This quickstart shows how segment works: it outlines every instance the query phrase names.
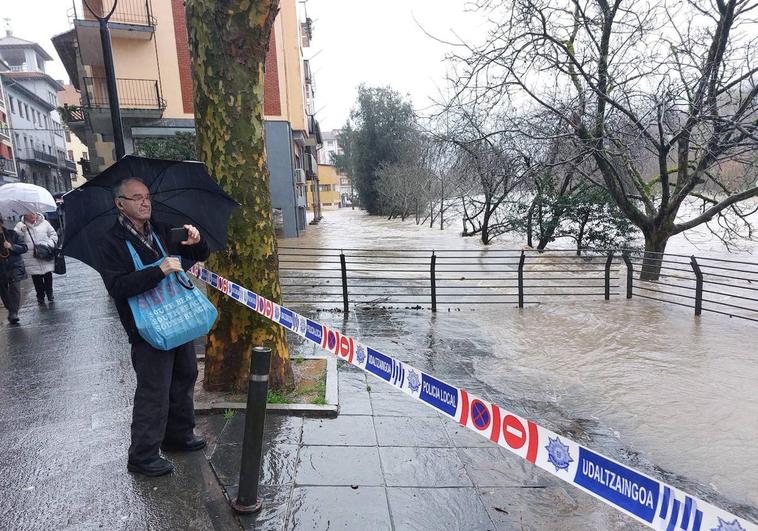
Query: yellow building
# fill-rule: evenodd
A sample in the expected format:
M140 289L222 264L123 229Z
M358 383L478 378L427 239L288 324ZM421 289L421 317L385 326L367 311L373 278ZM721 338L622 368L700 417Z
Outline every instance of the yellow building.
M318 180L310 181L307 186L308 200L308 205L314 205L313 196L313 189L317 182L318 188L317 198L319 199L320 207L333 208L339 207L341 198L339 190L340 182L340 177L337 172L335 166L328 164L318 164Z
M183 0L119 1L109 23L126 154L135 152L140 139L171 136L178 132L195 132L190 54ZM271 180L272 202L276 219L282 219L281 233L286 237L297 236L306 226L305 177L316 168L310 162L320 141L320 132L313 114L313 87L308 63L304 60L302 50L310 44L312 22L300 14L296 0L282 0L272 33L265 67L264 90L264 108L267 150ZM85 11L73 14L73 29L52 39L74 86L82 92L80 107L69 106L66 120L74 133L88 146L90 157L89 178L114 163L113 134L98 23L85 6ZM110 11L114 0L97 0L89 4Z

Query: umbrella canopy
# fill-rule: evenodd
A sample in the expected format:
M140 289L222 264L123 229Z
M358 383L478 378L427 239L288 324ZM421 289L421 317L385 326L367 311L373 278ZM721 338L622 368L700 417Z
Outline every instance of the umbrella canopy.
M23 183L11 183L0 186L0 212L5 216L11 215L20 216L28 213L56 211L57 207L56 202L51 193L44 188L33 184Z
M196 226L212 251L224 249L227 244L227 225L232 212L238 204L222 190L209 174L205 165L199 162L152 159L133 156L125 156L115 164L80 187L64 195L63 211L65 228L63 250L64 254L82 261L97 269L99 243L116 221L118 212L114 203L112 191L117 183L128 176L142 179L152 195L152 220L176 227L188 224Z

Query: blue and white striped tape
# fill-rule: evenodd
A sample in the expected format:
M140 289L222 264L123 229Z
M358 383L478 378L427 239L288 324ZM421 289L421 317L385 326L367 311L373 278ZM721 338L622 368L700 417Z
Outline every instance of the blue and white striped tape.
M345 361L370 373L477 433L564 481L569 483L651 528L668 531L758 531L757 525L595 452L531 421L411 366L267 299L196 264L190 272L203 281L242 304L334 354Z

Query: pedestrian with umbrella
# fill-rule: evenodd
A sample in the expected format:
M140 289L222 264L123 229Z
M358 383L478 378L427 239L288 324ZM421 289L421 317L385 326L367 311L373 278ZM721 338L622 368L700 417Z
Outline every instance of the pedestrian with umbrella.
M137 379L134 401L127 470L149 476L169 474L175 468L159 451L195 451L206 447L205 438L195 435L193 392L197 374L197 363L192 340L208 333L217 315L216 310L186 277L179 258L192 262L206 259L211 251L225 248L227 223L236 202L223 192L200 163L167 161L127 156L101 174L65 196L66 224L63 254L83 261L98 270L114 302L131 345L131 360Z
M13 230L7 229L2 225L3 215L0 211L0 298L8 312L7 319L12 324L17 324L19 320L18 315L21 299L21 289L20 282L26 278L26 274L22 255L27 252L27 247L20 236Z
M20 222L16 225L15 230L23 239L29 251L23 255L26 272L31 276L36 293L38 304L44 305L46 296L49 303L54 301L52 274L54 270L55 251L58 240L58 236L55 230L41 213L26 213Z
M8 310L8 319L13 325L19 322L18 313L21 301L21 280L25 279L27 274L22 255L28 252L29 248L25 242L23 236L12 230L6 230L3 226L0 238L0 297L4 305ZM13 215L18 217L37 212L44 212L56 209L56 204L51 194L45 189L39 186L27 183L11 183L0 186L0 212L7 216ZM0 220L6 219L0 215Z

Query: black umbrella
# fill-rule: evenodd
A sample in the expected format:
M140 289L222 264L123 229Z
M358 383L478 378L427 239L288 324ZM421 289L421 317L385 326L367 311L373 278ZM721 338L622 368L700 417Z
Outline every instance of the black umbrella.
M152 198L152 219L178 228L186 223L196 226L212 251L224 249L227 244L227 228L229 217L238 203L223 191L209 174L205 165L199 162L153 159L134 156L126 156L82 186L67 193L63 199L65 225L63 251L64 255L77 259L97 269L99 243L116 221L118 212L115 206L112 193L113 186L125 177L139 177L149 189Z

